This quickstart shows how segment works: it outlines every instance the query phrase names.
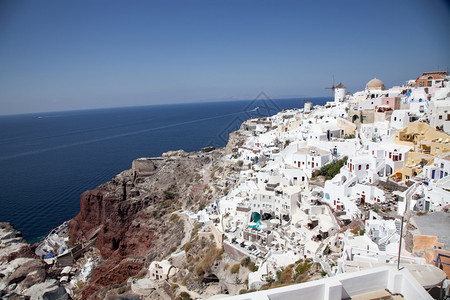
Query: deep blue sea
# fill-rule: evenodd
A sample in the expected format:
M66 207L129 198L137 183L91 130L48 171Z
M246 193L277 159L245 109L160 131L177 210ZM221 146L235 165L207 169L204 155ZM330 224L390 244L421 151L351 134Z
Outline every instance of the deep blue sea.
M31 243L39 240L51 230L78 213L80 194L110 180L115 175L131 167L132 160L141 157L149 157L160 156L163 152L180 149L187 151L195 151L210 145L221 147L226 145L228 133L238 128L242 122L251 117L272 115L283 109L302 108L305 101L311 101L315 104L322 104L332 99L324 98L271 100L261 97L253 101L238 101L180 104L44 113L0 116L0 221L10 221L24 236Z

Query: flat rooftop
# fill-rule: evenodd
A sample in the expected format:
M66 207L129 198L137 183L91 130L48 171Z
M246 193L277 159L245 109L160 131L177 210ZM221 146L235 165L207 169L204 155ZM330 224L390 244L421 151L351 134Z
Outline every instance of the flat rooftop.
M425 235L438 236L438 241L445 244L444 248L450 251L450 213L442 212L433 212L425 215L412 217L413 221L417 227L420 234Z

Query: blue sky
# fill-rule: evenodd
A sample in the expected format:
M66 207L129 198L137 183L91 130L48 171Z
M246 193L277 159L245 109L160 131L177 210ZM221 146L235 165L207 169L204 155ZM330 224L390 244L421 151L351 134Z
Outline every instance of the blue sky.
M0 114L5 114L92 108L235 99L251 99L264 90L271 98L329 96L331 91L323 88L330 86L333 74L337 82L342 81L351 92L363 89L366 82L375 77L382 79L387 86L398 85L409 79L414 79L424 71L447 69L450 64L450 6L447 1L436 0L390 1L307 1L247 1L243 0L205 1L99 1L26 1L0 0Z

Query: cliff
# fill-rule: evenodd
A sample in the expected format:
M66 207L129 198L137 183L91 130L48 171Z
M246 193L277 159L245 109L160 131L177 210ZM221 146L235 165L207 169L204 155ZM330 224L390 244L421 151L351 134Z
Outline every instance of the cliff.
M196 211L206 206L226 193L226 184L216 184L225 181L226 174L234 170L223 162L224 148L207 153L198 152L190 153L179 151L166 153L160 158L141 159L134 161L132 169L125 171L114 177L111 181L81 195L80 213L69 222L69 233L72 242L77 243L95 239L95 244L101 254L103 261L93 272L91 278L83 291L83 298L102 299L110 286L123 284L130 276L136 275L153 260L160 260L181 247L185 235L183 222L178 218L172 217L182 209Z

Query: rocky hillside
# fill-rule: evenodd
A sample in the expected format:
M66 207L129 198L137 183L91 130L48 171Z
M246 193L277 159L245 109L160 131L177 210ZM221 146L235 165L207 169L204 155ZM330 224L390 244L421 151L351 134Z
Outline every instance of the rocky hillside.
M115 287L123 286L128 278L146 270L151 261L160 260L180 249L191 240L191 232L186 233L186 220L178 215L181 210L198 211L226 194L232 183L226 181L227 174L238 172L237 167L224 160L225 149L218 149L207 153L200 152L186 153L182 150L165 153L161 158L139 159L133 162L132 169L124 171L108 182L93 190L84 192L81 196L80 213L69 222L69 232L72 243L75 244L95 239L95 245L101 255L102 263L95 268L89 281L80 291L82 298L101 299ZM238 137L233 137L235 144ZM232 151L229 146L227 150Z

